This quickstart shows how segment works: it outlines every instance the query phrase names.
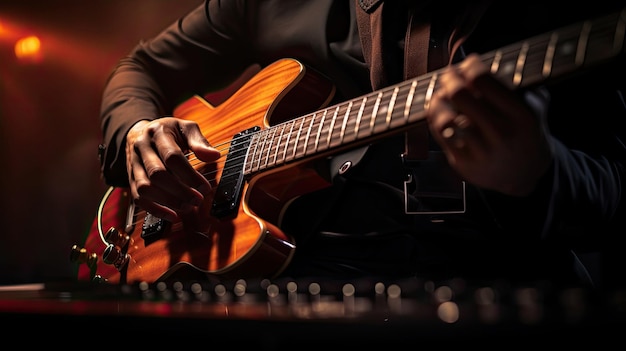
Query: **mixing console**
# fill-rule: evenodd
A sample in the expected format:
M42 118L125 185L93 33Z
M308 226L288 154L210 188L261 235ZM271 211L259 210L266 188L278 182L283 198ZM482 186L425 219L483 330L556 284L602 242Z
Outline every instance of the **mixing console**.
M127 285L60 283L0 289L0 316L10 316L11 326L18 328L46 327L61 319L68 327L66 332L93 332L150 334L153 342L166 337L217 337L220 345L253 345L272 349L298 342L308 345L368 345L381 342L386 346L411 342L475 341L481 344L515 340L515 344L548 339L571 342L618 339L626 321L626 289L602 293L583 287L555 289L545 282L520 286L497 282L481 285L470 285L461 278L438 283L414 278L390 281L373 278L361 278L348 281L309 278L301 279L210 281L142 283Z

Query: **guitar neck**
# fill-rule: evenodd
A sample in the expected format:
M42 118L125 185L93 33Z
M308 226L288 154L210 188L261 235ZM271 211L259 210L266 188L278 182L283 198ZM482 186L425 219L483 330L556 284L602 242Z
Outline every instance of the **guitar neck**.
M260 131L251 138L243 172L248 175L289 163L297 162L365 144L406 130L424 121L430 98L438 88L438 80L443 68L368 94L288 121ZM626 9L597 19L575 24L516 43L481 55L482 61L490 67L490 72L512 88L523 88L550 81L612 60L624 53L626 26Z

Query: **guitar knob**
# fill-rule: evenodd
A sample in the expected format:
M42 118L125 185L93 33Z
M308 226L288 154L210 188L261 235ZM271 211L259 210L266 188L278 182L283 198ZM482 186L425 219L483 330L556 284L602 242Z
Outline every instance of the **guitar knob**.
M127 253L122 253L120 249L114 245L111 244L104 250L103 255L103 260L106 264L110 264L114 266L120 271L127 263L130 257Z
M112 227L106 232L104 237L107 243L115 245L119 247L123 247L127 244L130 239L130 236L126 234L121 232L114 227Z
M92 282L97 283L105 283L108 281L105 278L100 275L96 274L92 279Z
M94 253L88 253L86 249L78 246L79 245L73 245L71 249L70 256L70 261L72 262L83 263L90 267L95 267L97 260L97 255Z

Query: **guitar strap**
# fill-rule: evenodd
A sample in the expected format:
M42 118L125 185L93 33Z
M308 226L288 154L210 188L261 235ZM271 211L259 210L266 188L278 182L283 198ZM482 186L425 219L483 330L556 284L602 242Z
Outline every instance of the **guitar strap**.
M385 3L381 0L357 0L361 11L357 7L356 15L364 57L370 69L370 80L374 91L389 85L389 77L390 65L395 65L397 61L389 62L389 58L383 54L386 52L383 46L395 44L395 38L391 37L386 40L385 36L393 33L385 33L384 29L393 24L385 22L398 20L384 15ZM410 9L409 18L409 23L405 38L404 78L408 79L427 72L427 60L430 31L429 23L419 23L413 20L414 14ZM405 133L405 160L410 159L414 160L425 159L428 153L428 132L427 125L422 124L413 128Z
M475 27L488 5L489 1L474 2L469 5L463 5L459 2L455 6L467 6L464 11L451 11L450 18L454 25L449 28L456 28L449 33L440 33L431 41L433 33L430 20L423 20L420 12L426 12L426 7L433 4L429 1L423 1L418 4L414 2L408 2L408 18L404 49L403 79L407 80L421 75L450 63L461 44ZM356 12L357 23L364 57L370 69L370 77L373 90L378 90L391 83L390 74L398 61L390 59L385 50L385 45L395 45L395 39L390 32L399 19L389 15L385 16L385 0L356 0L358 5ZM423 160L428 157L429 143L428 126L424 123L412 128L405 133L405 149L404 160L409 162ZM431 44L447 43L447 49L430 50ZM390 2L387 6L397 5Z

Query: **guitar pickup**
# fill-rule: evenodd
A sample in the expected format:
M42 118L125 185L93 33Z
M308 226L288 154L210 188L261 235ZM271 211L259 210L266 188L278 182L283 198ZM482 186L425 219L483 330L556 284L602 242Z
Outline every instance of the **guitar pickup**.
M241 200L241 192L244 181L244 166L245 158L253 133L258 132L261 128L256 126L236 134L232 138L227 158L224 165L223 172L216 190L211 209L211 214L218 218L223 218L235 216Z

